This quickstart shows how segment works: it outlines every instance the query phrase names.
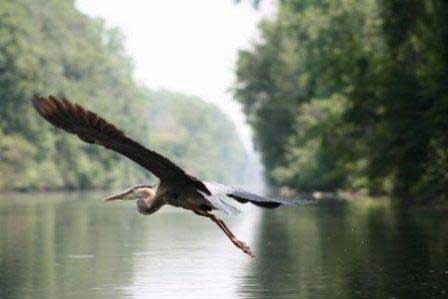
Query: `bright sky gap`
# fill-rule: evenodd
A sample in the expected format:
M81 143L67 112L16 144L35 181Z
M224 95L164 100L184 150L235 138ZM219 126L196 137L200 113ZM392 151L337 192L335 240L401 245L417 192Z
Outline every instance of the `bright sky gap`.
M258 38L257 25L262 17L268 17L274 14L275 1L266 1L257 11L252 7L249 0L237 5L234 0L194 0L190 1L170 0L154 0L148 1L130 0L126 1L110 0L77 0L77 7L90 16L103 18L109 27L118 27L126 36L125 46L128 53L134 59L137 80L154 89L165 89L198 96L207 101L217 104L234 122L247 150L252 150L250 130L246 124L240 105L234 101L229 90L235 82L235 68L238 50L249 48L252 42Z

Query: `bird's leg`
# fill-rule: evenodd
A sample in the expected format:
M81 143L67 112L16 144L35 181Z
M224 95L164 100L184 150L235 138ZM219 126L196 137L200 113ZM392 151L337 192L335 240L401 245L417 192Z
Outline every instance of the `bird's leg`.
M250 247L244 242L240 240L239 241L236 237L230 230L222 220L218 218L214 215L206 212L206 217L210 218L210 219L218 225L224 232L236 247L240 248L241 250L247 254L252 257L255 257L251 251Z
M227 226L222 220L218 218L214 215L197 207L193 207L192 210L195 213L201 216L203 216L209 218L219 226L224 232L236 247L241 249L242 250L247 254L252 257L254 257L254 256L249 246L243 242L237 239Z

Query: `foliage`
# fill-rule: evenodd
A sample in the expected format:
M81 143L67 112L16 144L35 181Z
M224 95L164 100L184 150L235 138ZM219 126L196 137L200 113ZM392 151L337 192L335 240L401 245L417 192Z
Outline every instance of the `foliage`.
M331 191L341 186L354 185L363 187L356 175L362 171L362 160L355 163L350 163L354 151L347 137L342 118L347 105L346 99L338 94L327 100L315 99L307 103L302 104L295 120L295 132L289 138L286 144L285 166L280 166L273 170L272 175L275 180L289 187L309 191L318 190Z
M236 128L215 105L202 102L199 98L192 96L187 96L167 91L159 91L157 92L150 92L148 97L151 101L148 111L149 117L150 140L154 148L160 152L171 154L188 172L193 173L202 178L207 178L222 182L234 182L242 185L245 180L242 168L245 164L246 156L240 140L236 134Z
M236 165L245 159L243 147L229 121L211 105L202 105L202 101L181 95L172 95L165 103L134 82L132 60L125 54L122 35L118 30L106 28L102 20L88 17L77 10L72 0L4 0L0 5L0 189L80 189L117 187L145 181L150 177L146 172L117 154L81 142L72 136L58 131L37 116L30 103L33 93L64 95L94 111L99 112L140 142L162 149L171 157L182 162L201 156L209 162L188 166L194 175L204 174L209 179L227 179L239 173ZM169 132L162 129L152 135L153 123L166 123L189 114L192 104L197 108L191 119L173 122ZM187 132L191 135L178 138L177 132L187 130L188 122L196 117L205 121ZM215 161L219 165L225 161L230 166L212 172L207 169ZM210 112L214 114L213 129L208 131L211 116L202 115ZM165 109L171 109L173 115L165 113ZM202 141L197 143L192 142L196 137ZM153 122L147 122L150 113ZM184 104L187 98L191 106ZM221 130L226 133L215 134Z
M238 60L236 95L245 108L249 121L255 130L255 140L262 152L268 178L273 185L305 189L335 190L340 189L367 189L374 194L387 192L405 198L429 199L446 194L448 174L447 152L448 148L447 130L448 89L447 81L448 4L440 0L420 1L345 0L325 1L291 0L280 2L276 19L260 23L262 40L254 44L253 49L241 52Z

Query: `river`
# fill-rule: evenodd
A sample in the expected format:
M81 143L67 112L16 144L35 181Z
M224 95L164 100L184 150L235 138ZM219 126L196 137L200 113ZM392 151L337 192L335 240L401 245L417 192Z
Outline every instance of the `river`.
M238 237L251 246L256 256L253 260L235 248L212 222L183 210L167 207L150 216L142 216L136 212L135 203L127 202L103 204L100 199L103 194L88 193L0 195L0 298L448 298L448 218L445 213L430 211L406 211L393 209L389 200L331 201L304 207L284 207L274 210L249 209L238 217L223 217Z

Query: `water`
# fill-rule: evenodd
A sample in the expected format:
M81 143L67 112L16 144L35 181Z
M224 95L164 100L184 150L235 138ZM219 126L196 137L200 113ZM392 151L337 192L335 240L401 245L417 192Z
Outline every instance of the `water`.
M251 210L237 218L224 218L237 236L251 245L257 257L252 259L244 255L232 245L211 221L178 209L166 208L151 216L143 216L137 213L133 203L101 204L101 194L2 196L0 201L0 298L448 298L448 222L446 214L426 211L400 212L391 208L388 201L363 200L354 202L337 202L297 208L282 208L271 211Z

